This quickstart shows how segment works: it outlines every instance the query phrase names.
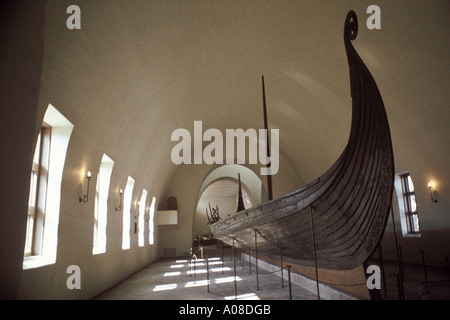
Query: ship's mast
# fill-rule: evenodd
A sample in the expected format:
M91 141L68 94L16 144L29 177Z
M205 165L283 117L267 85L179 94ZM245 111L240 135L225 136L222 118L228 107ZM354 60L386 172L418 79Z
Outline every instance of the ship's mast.
M268 128L267 111L266 102L265 89L264 76L262 76L262 82L263 102L264 122L264 128L266 132L266 137L267 157L270 158L271 154L270 148L269 133ZM272 182L272 178L271 174L268 174L267 177L268 197L269 201L273 199ZM270 168L270 163L266 163L267 168Z

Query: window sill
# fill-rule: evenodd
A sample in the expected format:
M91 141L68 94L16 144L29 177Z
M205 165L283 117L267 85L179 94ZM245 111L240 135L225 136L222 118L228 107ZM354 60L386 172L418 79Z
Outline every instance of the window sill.
M420 238L421 236L421 234L419 233L407 233L402 235L404 236L402 237L413 238Z
M99 255L104 254L107 252L105 251L107 250L103 249L94 248L92 254L93 255Z
M28 256L30 257L25 257L23 261L23 270L32 269L37 268L55 263L55 260L48 257L42 256Z

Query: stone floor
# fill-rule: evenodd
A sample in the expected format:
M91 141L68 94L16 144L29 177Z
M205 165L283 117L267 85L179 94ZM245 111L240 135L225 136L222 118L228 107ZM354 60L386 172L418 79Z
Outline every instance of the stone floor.
M188 259L162 258L146 267L95 298L99 300L232 300L289 300L290 296L287 279L283 279L284 285L282 288L281 278L278 274L270 273L264 270L258 269L258 285L254 264L250 273L249 264L243 266L240 260L236 260L236 282L234 275L234 261L225 257L223 262L218 258L208 258L209 282L209 293L206 266L206 259L197 259L195 263L195 269ZM317 300L316 295L297 285L291 284L292 300Z
M216 251L208 253L208 273L205 258L196 259L195 265L187 258L162 258L142 269L108 290L94 298L100 300L290 300L317 300L317 295L296 284L291 283L291 297L289 293L288 281L285 277L282 284L279 271L271 273L259 267L258 278L257 278L254 264L250 266L247 261L243 264L236 253L236 282L234 275L234 264L231 249L226 252L222 261ZM404 288L406 300L450 300L450 271L445 268L427 268L427 278L425 278L423 266L415 265L404 265ZM398 271L398 264L391 262L384 262L385 271L383 284L378 299L399 300L397 277Z

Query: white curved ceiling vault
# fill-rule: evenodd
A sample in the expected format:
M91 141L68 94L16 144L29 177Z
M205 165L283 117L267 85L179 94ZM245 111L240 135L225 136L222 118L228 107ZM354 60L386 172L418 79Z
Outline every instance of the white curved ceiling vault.
M280 171L274 178L275 196L307 183L321 174L336 160L345 147L350 129L351 113L348 68L343 41L343 27L346 13L353 8L359 16L359 35L353 44L368 66L378 84L385 103L391 127L397 172L430 163L442 168L449 158L449 59L448 49L450 9L446 1L418 1L410 2L376 1L381 10L381 30L369 30L366 26L368 1L145 1L75 1L81 10L81 30L69 30L65 27L67 17L66 10L71 1L48 1L45 31L45 52L40 95L40 111L42 115L50 102L75 125L73 153L83 149L83 142L88 149L98 148L98 155L84 155L83 162L96 162L104 152L114 160L118 168L156 189L160 196L174 183L173 178L182 166L174 166L169 153L175 144L170 139L172 131L184 127L193 133L193 121L203 121L203 129L263 128L261 76L265 75L269 127L280 129Z

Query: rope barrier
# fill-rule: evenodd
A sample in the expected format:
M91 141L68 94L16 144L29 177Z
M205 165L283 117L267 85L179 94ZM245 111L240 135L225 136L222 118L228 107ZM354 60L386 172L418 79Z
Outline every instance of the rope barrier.
M441 268L442 265L446 266L448 277L446 278L450 279L450 269L448 256L446 256L436 264L435 261L431 261L427 255L425 254L423 249L413 253L410 253L400 246L396 249L392 250L387 250L380 247L379 249L381 256L383 252L389 254L399 253L399 272L390 274L386 276L383 274L384 281L390 281L392 277L397 280L399 288L399 296L402 291L403 293L402 283L406 280L416 283L424 284L429 282L428 280L427 267L432 267ZM231 250L237 250L237 255L238 259L243 261L242 268L244 270L250 270L251 274L251 264L254 263L257 267L258 255L260 254L275 261L270 262L265 259L261 259L271 264L278 259L282 260L282 249L278 255L273 251L263 250L255 248L234 248L234 246L229 248L230 249L230 261L232 252ZM403 257L412 258L416 258L421 256L421 263L417 263L417 266L422 266L425 277L425 281L414 278L409 275L405 275ZM281 276L283 281L283 271L287 268L289 279L289 288L291 284L290 271L291 270L314 281L318 281L315 279L305 275L291 266L280 267L275 270L263 272L256 270L257 274L266 275L277 273L281 271ZM320 283L327 285L342 287L350 287L367 286L367 282L357 283L338 283L319 279ZM223 248L216 244L212 244L204 245L200 243L197 248L209 249L213 247L220 250L223 259ZM245 259L241 255L248 249L247 262L249 262L249 269L244 266ZM449 280L435 280L431 283L445 283ZM236 263L236 251L233 254ZM256 229L255 231L255 247L256 245ZM384 289L386 294L387 289L385 284ZM383 265L383 259L379 262ZM256 261L252 262L252 258L256 259ZM257 277L257 286L259 291L258 281ZM195 280L195 270L194 272L194 282ZM290 299L292 298L290 292Z
M447 261L449 260L447 259L449 258L445 257L438 263L432 263L431 261L430 265L433 266L439 266L443 264Z
M422 254L422 251L423 251L426 258L425 252L422 250L419 250L417 253L411 254L406 251L404 247L399 246L400 249L401 247L401 252L403 256L406 256L411 258L416 257L417 257ZM448 261L448 257L446 256L438 263L433 262L435 261L429 261L431 260L427 259L428 262L427 266L439 266L447 262ZM392 254L396 252L396 250L395 249L391 251L392 250L387 250L383 248L382 247L382 252L385 253Z
M392 254L396 253L396 250L395 249L391 251L391 250L382 249L383 252L385 253Z
M336 286L349 287L366 286L367 284L366 282L362 283L356 283L352 284L329 282L331 281L318 280L324 284ZM446 263L448 269L448 257L444 257L439 263L431 263L427 260L430 263L426 264L422 263L423 268L433 266L437 267ZM402 250L402 256L413 258L414 257L418 257L423 254L423 250L419 250L419 251L412 254L405 251L404 248L400 247ZM273 259L278 258L272 253L274 252L269 252L265 250L258 250L259 253ZM409 280L422 283L424 280L418 280L409 276L405 276L405 272L403 271L401 275L403 281L406 277ZM382 249L383 252L391 253L395 253L395 250L390 251L388 250ZM298 274L303 274L292 267L291 269ZM278 269L268 273L273 273L280 272L281 268ZM425 282L428 282L427 276L427 272L425 269ZM405 264L401 258L402 270L404 270L403 264ZM396 275L392 274L386 277L387 279ZM264 272L260 272L260 274L269 274ZM448 272L450 279L450 268ZM441 281L446 281L445 279Z
M405 278L414 282L421 283L424 281L418 280L416 279L406 275L404 275Z
M280 267L274 270L270 271L260 272L261 275L266 275L275 274L281 271L288 271L288 281L289 299L292 299L291 282L290 272L292 271L298 274L306 277L313 281L316 280L305 275L300 271L290 265L285 267ZM320 283L327 285L341 287L354 287L365 286L368 284L366 282L356 283L341 283L328 281L321 279ZM191 266L194 270L193 274L191 273L194 277L194 283L200 279L196 278L195 272L196 264L199 260L203 260L205 259L199 259L195 254L191 254ZM207 292L210 292L210 285L209 287L210 280L208 264L209 257L206 255L205 260L207 270L206 278L207 286ZM419 280L413 277L404 275L404 278L408 281L422 285L428 282L427 281ZM398 281L400 274L396 273L391 273L385 276L385 280L391 282L392 278L393 279ZM449 280L430 281L434 284L447 283ZM235 279L235 295L237 298L237 284ZM249 269L246 267L242 266L243 271ZM382 291L386 293L387 289L386 287ZM443 261L443 262L447 260L447 256ZM236 257L234 258L235 262L236 262ZM236 278L236 273L234 277ZM241 260L245 260L245 258ZM251 257L247 256L249 258Z
M410 254L406 252L405 252L403 247L401 247L402 249L402 254L406 255L404 256L412 257L416 257L420 255L422 251L420 249L417 253L413 254Z
M283 270L286 268L279 268L274 271L270 271L264 272L259 271L259 274L271 274L279 272L283 269ZM250 270L250 268L248 268L244 266L244 267L241 268L244 270Z

